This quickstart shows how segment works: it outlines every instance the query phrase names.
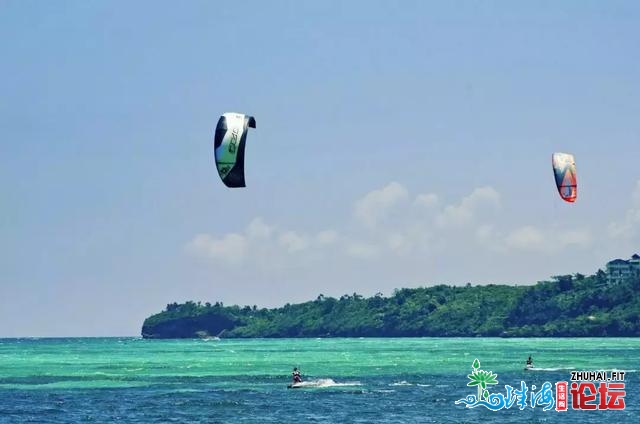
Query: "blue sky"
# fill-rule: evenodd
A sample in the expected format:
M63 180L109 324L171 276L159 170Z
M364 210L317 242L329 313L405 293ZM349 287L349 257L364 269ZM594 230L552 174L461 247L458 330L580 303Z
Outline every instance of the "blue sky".
M324 295L391 293L394 288L436 284L495 283L530 284L558 273L592 273L613 257L627 257L640 249L640 55L640 4L632 1L593 1L479 2L303 1L245 2L3 1L0 10L0 336L138 335L142 320L171 302L191 300L274 306ZM220 183L213 162L213 130L219 115L230 110L255 115L258 127L249 134L246 162L247 189L228 189ZM578 202L572 205L562 202L554 187L549 158L555 150L574 153L578 169Z

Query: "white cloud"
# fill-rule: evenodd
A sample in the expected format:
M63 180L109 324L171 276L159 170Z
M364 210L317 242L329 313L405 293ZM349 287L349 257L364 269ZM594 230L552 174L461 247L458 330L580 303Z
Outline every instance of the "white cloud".
M350 256L358 258L371 258L377 255L379 250L376 245L360 242L350 242L346 248L346 253Z
M390 210L395 206L404 201L408 198L408 192L406 188L397 182L393 182L381 189L372 191L356 202L354 212L354 216L363 223L366 227L375 227L378 222L387 215Z
M309 242L306 237L300 235L293 231L286 231L280 235L278 239L278 243L286 249L290 253L298 252L307 249L309 246Z
M387 245L389 249L395 253L405 254L410 252L413 248L413 244L408 235L406 235L399 233L395 233L388 236L387 241Z
M577 228L559 230L542 226L526 225L510 229L500 214L501 195L490 186L476 188L457 202L449 205L443 205L435 193L417 195L411 203L407 189L395 182L369 193L355 203L354 215L360 220L355 223L344 222L341 227L312 232L277 227L258 217L249 222L244 232L216 236L200 233L187 244L188 251L198 256L248 269L259 271L263 276L265 271L280 272L305 269L307 273L329 272L335 267L349 266L349 257L365 261L370 269L391 268L395 265L385 265L378 259L385 254L392 254L395 261L415 264L415 269L420 269L437 256L439 263L461 254L511 256L536 253L539 260L568 246L583 248L593 245L594 237L589 231ZM397 219L387 219L395 213Z
M566 246L573 245L579 247L587 247L591 245L593 240L593 237L590 231L586 230L567 230L569 231L564 231L557 234L558 243L562 246Z
M265 223L263 219L258 217L252 220L245 229L244 234L232 233L217 237L209 234L199 234L186 244L185 249L191 255L230 265L241 266L246 269L252 267L263 270L281 270L296 264L313 262L326 257L327 253L335 250L334 245L345 242L336 230L327 230L321 231L312 236L290 230L279 230L274 226Z
M504 242L507 248L551 253L555 253L566 247L571 246L583 248L588 247L592 244L593 238L590 231L582 229L575 229L559 231L555 230L542 230L533 226L527 225L513 231L506 236Z
M315 238L315 242L319 245L323 246L333 244L338 241L339 236L337 232L333 230L326 230L318 233Z
M532 226L525 226L515 230L508 235L505 240L507 247L512 248L526 250L544 250L546 245L544 236L540 230Z
M414 202L415 205L423 207L429 209L435 208L439 205L440 201L437 195L432 193L427 194L421 194L417 196Z
M265 239L270 238L274 230L274 227L270 226L265 223L261 217L257 217L250 222L245 231L248 237L258 239Z
M459 227L470 224L475 220L475 216L485 208L495 209L499 208L501 199L499 193L493 188L489 186L477 188L469 195L463 198L459 204L446 206L436 219L436 225L441 228L453 226Z
M632 195L632 201L635 208L640 208L640 180L636 181L636 186Z
M218 259L229 264L238 264L242 262L247 252L247 241L244 236L234 233L230 233L219 239L216 239L207 234L197 234L187 245L187 249L195 255L207 258Z
M333 222L334 214L314 214L313 226L294 226L272 221L266 216L246 220L246 225L228 232L195 235L187 244L186 253L205 259L212 265L209 271L220 281L230 281L228 291L246 295L239 286L257 297L290 296L286 301L300 301L315 297L319 293L334 296L353 291L368 295L381 291L389 294L394 287L442 283L448 284L531 283L558 274L576 272L588 273L619 252L634 252L634 240L607 239L605 229L588 229L587 224L579 225L585 218L574 213L559 217L546 205L536 202L513 206L521 201L519 196L504 197L491 186L471 187L459 197L445 200L450 193L434 193L427 186L422 194L412 193L398 183L384 184L364 196L356 196L352 211L347 201L342 212ZM203 274L203 287L212 282ZM639 188L634 210L640 202ZM208 287L213 291L218 295L218 287ZM303 213L303 206L295 206ZM640 222L636 228L640 234Z
M489 242L494 241L495 234L493 225L488 224L484 224L479 226L476 230L475 235L476 233L476 238L481 241L487 241Z
M621 240L627 239L627 240L635 238L640 229L640 180L639 180L632 195L632 203L630 208L626 211L624 219L620 222L611 222L608 227L608 234L611 238Z

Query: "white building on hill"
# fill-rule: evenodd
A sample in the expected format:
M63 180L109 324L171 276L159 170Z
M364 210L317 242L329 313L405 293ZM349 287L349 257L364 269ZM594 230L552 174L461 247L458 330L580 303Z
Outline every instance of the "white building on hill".
M640 255L634 254L629 260L615 259L606 264L607 274L607 282L610 284L618 284L632 277L640 275Z

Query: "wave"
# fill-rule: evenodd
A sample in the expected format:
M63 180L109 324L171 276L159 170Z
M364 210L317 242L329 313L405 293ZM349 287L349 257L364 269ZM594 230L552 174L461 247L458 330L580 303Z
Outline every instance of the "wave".
M403 380L399 382L395 382L388 385L390 386L412 386L413 384Z
M341 387L358 386L362 385L359 381L353 382L347 382L339 383L334 381L333 379L328 378L326 379L321 379L304 381L300 383L296 383L295 387L316 387L320 388L329 387Z
M560 367L550 368L536 367L532 367L534 368L527 369L527 371L532 372L536 371L543 372L564 371L570 370L574 370L576 368L574 367Z

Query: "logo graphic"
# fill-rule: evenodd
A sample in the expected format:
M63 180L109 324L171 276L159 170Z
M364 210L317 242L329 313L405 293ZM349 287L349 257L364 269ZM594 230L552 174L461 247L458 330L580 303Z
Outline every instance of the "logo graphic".
M487 385L498 384L497 375L490 371L479 370L480 364L479 359L475 359L472 366L473 370L471 374L467 376L471 381L466 386L477 386L478 393L477 398L483 400L488 400L489 394L488 390L486 390Z
M454 404L464 404L468 409L482 406L492 411L511 408L515 404L521 411L528 406L532 408L539 406L545 411L555 410L559 412L568 411L569 404L573 410L621 410L625 408L624 371L571 371L570 386L567 381L560 381L553 384L547 381L543 383L538 392L536 385L529 386L522 380L517 388L505 384L505 393L491 393L486 387L498 384L497 375L491 371L480 370L480 360L474 359L472 366L473 372L467 376L470 381L467 386L477 386L477 394L472 394L463 399L456 400ZM555 398L553 388L555 385Z

